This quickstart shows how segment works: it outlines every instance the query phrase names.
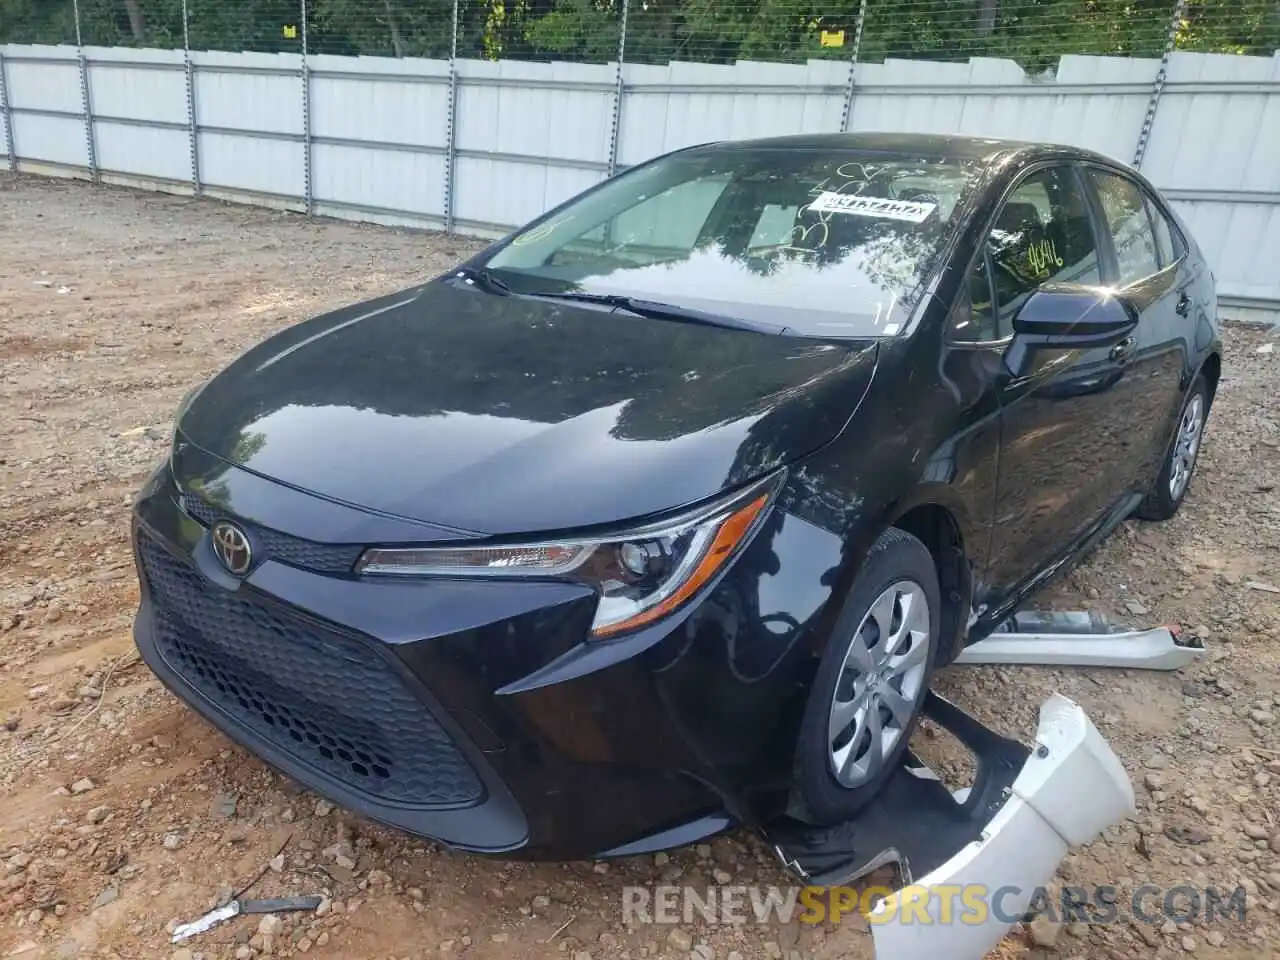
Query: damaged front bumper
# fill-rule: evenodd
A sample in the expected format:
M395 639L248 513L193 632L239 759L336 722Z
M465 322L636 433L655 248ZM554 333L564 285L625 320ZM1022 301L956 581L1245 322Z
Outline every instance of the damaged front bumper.
M934 693L926 701L926 715L950 731L976 756L979 772L972 786L953 795L930 769L911 755L890 781L880 801L853 820L825 831L787 822L770 831L777 854L806 884L828 887L851 884L889 862L897 865L905 885L877 904L868 915L877 957L887 960L921 960L943 956L956 960L979 960L1005 936L1052 877L1064 855L1136 811L1133 786L1115 754L1080 707L1057 693L1042 704L1035 746L1028 747L998 735Z

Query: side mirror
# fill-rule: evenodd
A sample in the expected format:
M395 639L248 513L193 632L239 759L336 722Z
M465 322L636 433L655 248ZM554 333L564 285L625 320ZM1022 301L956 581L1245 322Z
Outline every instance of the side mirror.
M1138 325L1139 317L1137 309L1124 298L1104 288L1070 285L1045 285L1032 294L1012 319L1012 327L1015 334L1027 340L1042 344L1076 348L1108 346L1123 339Z

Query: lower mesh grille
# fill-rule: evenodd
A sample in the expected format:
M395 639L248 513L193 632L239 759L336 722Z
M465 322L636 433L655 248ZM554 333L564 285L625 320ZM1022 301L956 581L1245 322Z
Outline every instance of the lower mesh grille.
M480 800L483 790L477 775L445 731L380 656L356 640L237 596L211 583L139 531L139 555L155 609L156 641L161 656L185 681L264 740L358 792L377 799L425 807L462 805Z

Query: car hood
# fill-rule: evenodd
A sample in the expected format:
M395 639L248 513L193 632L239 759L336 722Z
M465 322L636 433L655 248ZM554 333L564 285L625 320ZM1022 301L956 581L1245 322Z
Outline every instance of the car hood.
M875 369L876 341L832 343L638 317L579 305L484 293L445 279L305 321L259 344L213 378L188 402L178 425L182 440L244 469L330 499L475 535L564 530L643 517L708 497L803 456L837 435L862 399Z

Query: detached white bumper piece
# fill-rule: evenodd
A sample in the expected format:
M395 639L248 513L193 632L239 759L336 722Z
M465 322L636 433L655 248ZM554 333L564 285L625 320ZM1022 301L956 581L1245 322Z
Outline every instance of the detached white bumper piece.
M1090 841L1135 811L1134 789L1118 758L1079 706L1056 693L1041 706L1037 743L1008 790L1008 796L975 840L920 878L882 901L869 916L877 960L980 960L1006 935L1016 918L1026 911L1036 890L1048 885L1067 850ZM900 809L897 815L910 818L912 811Z
M1189 665L1204 655L1205 647L1193 638L1185 638L1175 629L1163 626L1147 630L1084 634L1065 633L997 632L963 650L953 662L958 665L1025 665L1121 668L1173 671Z

